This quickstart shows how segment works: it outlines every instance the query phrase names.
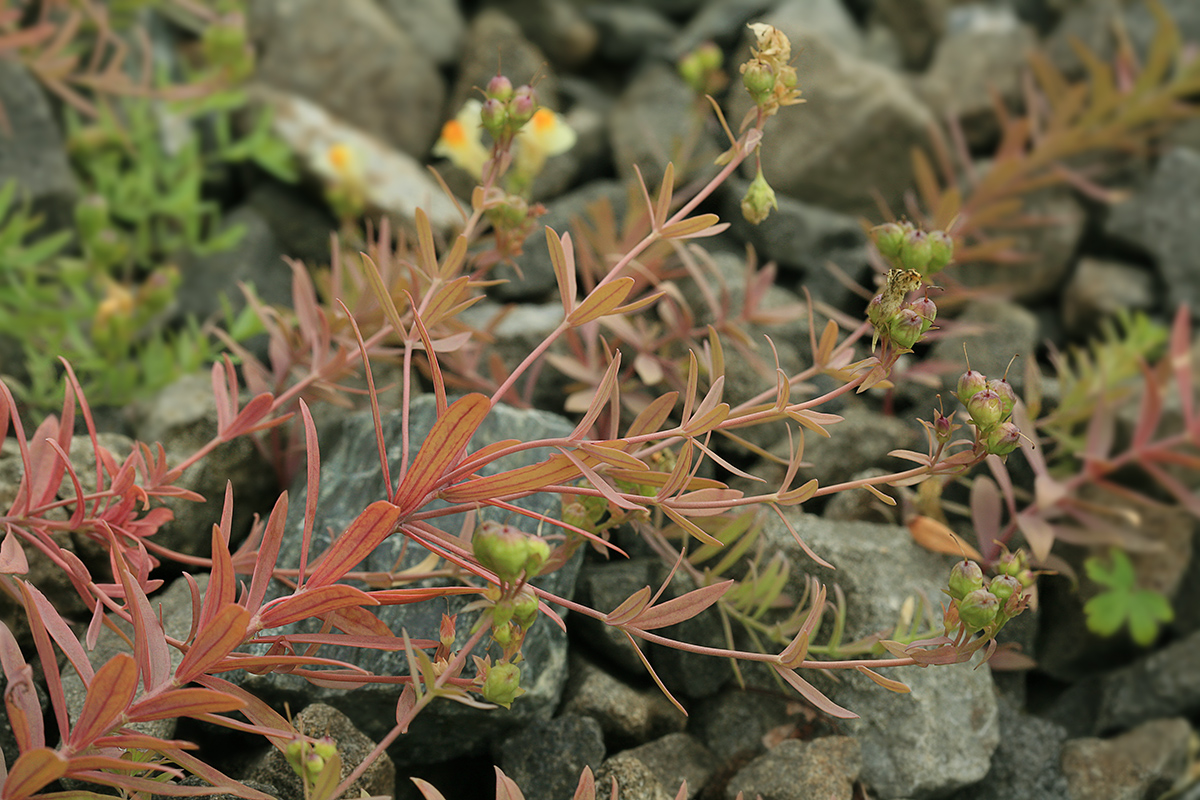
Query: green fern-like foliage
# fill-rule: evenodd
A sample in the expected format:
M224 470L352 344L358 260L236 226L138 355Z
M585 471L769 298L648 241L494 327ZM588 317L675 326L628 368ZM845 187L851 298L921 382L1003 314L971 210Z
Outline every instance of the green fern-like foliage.
M1128 400L1143 386L1142 366L1157 361L1163 353L1168 337L1168 330L1142 313L1132 313L1122 310L1114 318L1103 321L1101 336L1085 347L1077 347L1053 357L1057 373L1059 399L1055 408L1039 421L1039 428L1055 445L1055 455L1062 459L1084 450L1087 424L1099 406L1114 407Z

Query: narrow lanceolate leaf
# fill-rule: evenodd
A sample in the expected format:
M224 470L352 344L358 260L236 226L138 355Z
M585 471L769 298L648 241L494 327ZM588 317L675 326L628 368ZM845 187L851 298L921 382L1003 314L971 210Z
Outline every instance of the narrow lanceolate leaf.
M146 690L152 691L170 679L170 654L164 631L143 590L130 573L129 568L121 554L114 550L120 579L125 592L127 606L134 628L134 653ZM115 547L115 539L110 539L110 543Z
M687 533L705 544L716 545L720 544L717 539L690 520L669 506L665 505L658 506L667 517Z
M626 626L645 631L669 626L697 616L720 599L735 581L728 580L691 591L678 597L643 610L627 622Z
M241 699L216 690L192 687L166 691L141 701L129 709L128 718L132 721L137 722L186 716L197 716L205 714L214 714L241 709L246 705Z
M460 457L467 443L487 415L490 409L490 401L481 394L474 393L465 396L450 405L434 424L398 488L394 500L403 515L411 513L436 487L452 464Z
M264 629L275 628L312 617L317 617L335 610L347 607L360 607L366 605L375 605L379 603L368 594L354 587L340 584L324 585L313 589L311 581L309 587L275 604L265 607L260 619L260 623Z
M423 779L414 777L410 779L414 784L425 800L446 800L443 794L439 791L431 784Z
M632 594L616 608L605 616L604 622L611 626L620 626L625 624L642 612L649 604L651 597L650 587L646 586Z
M625 452L628 445L623 439L597 442L582 441L577 444L578 449L594 457L600 462L634 471L649 471L649 466L639 459Z
M634 284L634 279L630 277L621 277L595 289L567 316L567 323L572 326L577 326L593 321L613 312L626 299Z
M446 489L439 494L441 498L451 503L474 502L509 494L538 490L548 485L556 484L577 477L580 471L565 454L555 453L551 457L540 463L507 471L494 475L473 479ZM584 463L595 462L592 457L581 454L580 458Z
M687 424L684 429L684 434L688 436L699 437L709 432L718 426L728 418L730 411L729 405L723 402L701 413L697 413Z
M674 239L697 238L711 236L721 233L728 227L728 223L719 223L719 216L709 213L696 216L667 226L661 229L660 235L663 240Z
M422 314L422 318L426 326L432 328L447 318L460 302L466 299L469 281L468 276L462 276L439 287L425 306Z
M48 784L62 777L66 772L68 765L67 759L56 751L44 746L21 754L9 770L0 796L5 800L21 800L34 794Z
M402 508L385 501L377 501L366 508L332 544L315 568L305 584L306 588L320 587L334 583L360 562L394 531L395 526L402 514Z
M175 681L181 685L187 684L199 675L206 672L225 657L246 638L251 617L250 611L235 603L230 603L214 614L211 621L199 630L188 651L175 671Z
M1191 334L1190 311L1187 305L1180 305L1172 325L1169 349L1169 355L1176 382L1176 387L1179 395L1185 430L1195 433L1193 426L1195 417L1195 398L1192 386L1193 379L1191 365Z
M802 678L792 670L773 663L772 668L790 685L795 689L810 703L819 710L832 717L844 719L856 719L858 715L838 705L828 698L813 686Z
M682 505L687 505L687 513L691 516L713 516L725 513L730 510L731 504L743 497L743 491L726 488L704 488L680 494L672 501L672 505L678 508ZM703 507L697 507L692 504L711 504L717 504Z
M779 494L776 502L783 506L787 506L800 504L812 498L815 494L819 487L818 479L813 478L801 486Z
M96 739L117 725L122 715L130 705L137 691L138 671L135 660L128 653L118 653L96 672L88 689L81 711L70 733L69 742L74 749L84 749Z
M642 410L628 428L625 437L630 438L657 431L666 420L678 399L678 392L671 391L657 398Z
M884 688L897 693L911 693L911 688L901 682L887 678L862 665L857 665L855 669L864 674L874 682Z
M547 246L559 291L559 295L562 300L564 308L564 315L569 315L575 309L576 290L574 258L569 234L560 239L557 233L547 225L546 229Z
M288 493L285 491L280 495L267 520L255 560L255 565L246 606L250 613L257 612L265 597L272 571L276 564L282 541L286 521L288 504ZM311 481L308 485L308 490L316 496L316 492Z

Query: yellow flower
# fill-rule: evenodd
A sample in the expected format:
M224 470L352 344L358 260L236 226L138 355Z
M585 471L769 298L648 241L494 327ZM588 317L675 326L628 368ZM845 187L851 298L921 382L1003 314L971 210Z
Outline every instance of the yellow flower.
M517 136L514 169L517 173L530 179L541 171L547 158L564 153L573 147L577 138L575 131L569 126L561 116L547 108L539 108L528 122L518 132Z
M482 105L478 99L469 99L464 105L455 118L445 123L440 136L433 148L433 154L447 158L454 164L469 173L478 181L482 178L483 165L491 155L480 139L480 113Z

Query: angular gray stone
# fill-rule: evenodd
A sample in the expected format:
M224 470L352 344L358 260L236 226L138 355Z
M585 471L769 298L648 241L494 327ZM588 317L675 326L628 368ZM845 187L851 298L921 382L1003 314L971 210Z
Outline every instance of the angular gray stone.
M1141 248L1152 256L1164 291L1162 297L1163 305L1172 311L1180 305L1188 305L1195 317L1200 306L1200 272L1195 267L1195 254L1200 246L1200 229L1183 209L1194 208L1200 196L1200 153L1184 148L1176 148L1167 153L1159 162L1148 185L1136 194L1113 208L1106 226L1106 233Z
M546 721L535 721L517 734L498 743L498 765L522 790L525 800L555 800L571 796L578 784L583 767L590 767L594 774L604 760L605 748L599 723L591 717L565 714Z
M1194 668L1200 661L1200 630L1140 659L1134 663L1108 673L1100 678L1098 713L1093 732L1101 733L1130 728L1146 721L1169 716L1193 715L1200 709L1200 672Z
M617 782L619 797L623 800L670 800L675 797L678 786L664 787L652 770L638 759L627 752L622 752L606 760L595 775L597 788L610 786L613 779Z
M1079 739L1068 741L1064 746L1062 756L1063 771L1068 779L1070 800L1137 800L1160 797L1184 775L1189 759L1189 741L1195 734L1185 718L1172 718L1148 722L1111 740Z
M474 16L468 28L457 78L451 93L447 116L455 115L467 99L480 97L479 92L497 72L507 75L514 86L532 84L536 87L538 103L553 109L559 109L558 80L555 73L548 65L546 54L525 36L520 27L509 15L495 8L486 8Z
M905 64L909 69L920 70L926 66L941 36L946 32L950 7L948 0L880 0L873 4L874 13L893 30L900 45Z
M626 754L639 760L655 774L662 786L676 788L686 782L688 787L687 798L695 798L713 774L717 766L713 754L696 739L686 733L681 732L670 734L627 751Z
M1068 786L1060 764L1060 757L1067 732L1053 723L1020 710L1007 701L999 703L1000 742L992 758L990 770L982 780L951 795L949 800L1008 800L1019 797L1023 800L1068 800Z
M68 159L63 137L48 99L35 79L23 65L7 58L0 60L0 106L8 126L0 130L0 189L13 179L18 185L17 202L30 201L33 211L44 218L38 233L43 235L74 226L74 209L79 196L79 189Z
M429 55L438 66L446 66L454 63L461 53L466 26L459 4L442 0L378 0L382 9L398 27L408 32L416 45Z
M1102 324L1114 317L1118 311L1149 311L1155 304L1155 289L1153 276L1148 271L1126 263L1085 257L1080 259L1063 290L1061 306L1062 323L1069 335L1079 338L1096 336L1104 329Z
M347 0L334 4L313 0L264 0L249 6L248 27L259 52L257 77L268 85L309 98L338 118L414 156L424 157L438 132L446 89L436 67L407 31L398 26L372 0Z
M761 797L773 800L850 800L863 763L859 742L850 736L828 736L807 742L795 739L787 739L739 771L727 785L725 792L726 800L733 800L737 797Z
M838 704L860 715L859 719L839 721L840 731L859 740L863 758L862 780L881 798L934 798L979 780L985 775L999 739L997 702L989 668L973 662L941 667L878 670L884 675L909 685L912 693L898 694L887 691L859 673L839 669L837 684L819 671L805 671L801 675ZM762 534L767 545L766 558L778 550L794 565L784 593L796 598L802 596L805 573L828 585L836 581L846 594L846 643L870 634L891 631L901 619L906 601L922 594L936 604L949 573L952 559L917 547L905 527L825 520L789 508L784 513L802 539L818 554L837 567L836 572L817 566L807 557L780 520L767 517ZM814 643L823 643L823 635L815 638Z
M526 36L550 57L555 64L567 68L578 68L591 58L600 40L599 31L571 0L488 0L488 4L499 9L516 21Z
M637 689L615 677L577 653L572 653L569 658L570 674L563 696L562 713L584 716L596 720L611 748L618 749L641 744L663 735L683 730L687 720L665 697L657 688Z
M433 703L419 714L408 731L390 751L398 766L436 762L482 752L490 743L534 719L547 718L557 706L566 674L566 636L551 620L541 618L528 633L523 647L522 686L528 691L508 709L478 710L449 701ZM379 467L373 424L368 413L349 414L321 436L322 468L319 500L310 553L319 554L328 546L331 532L342 532L369 504L388 495ZM245 686L257 694L296 705L322 701L345 713L366 736L378 740L393 728L400 687L393 684L366 685L353 691L315 687L296 676L273 674L245 677ZM502 439L529 440L568 436L575 426L563 417L539 411L519 411L500 404L488 415L468 445L470 451ZM381 607L377 615L396 633L406 629L413 637L436 638L443 614L457 614L472 598L454 597L442 602ZM409 568L422 561L427 552L398 534L382 542L357 569L378 572ZM379 675L408 674L405 653L329 646L320 652L324 656L349 661ZM298 565L301 527L307 487L301 474L292 489L288 521L278 562L285 567ZM410 463L437 414L433 396L418 396L410 405ZM383 416L383 433L393 478L398 477L401 454L401 411L392 411ZM579 559L534 581L552 593L571 597ZM560 500L554 495L537 494L514 501L517 506L557 517ZM538 462L546 453L534 450L480 470L482 475ZM457 627L458 644L464 644L478 611L459 615ZM441 529L457 534L462 524L461 514L436 520ZM534 534L538 525L523 515L504 520ZM486 648L482 642L475 653L482 656ZM486 518L501 517L492 511Z

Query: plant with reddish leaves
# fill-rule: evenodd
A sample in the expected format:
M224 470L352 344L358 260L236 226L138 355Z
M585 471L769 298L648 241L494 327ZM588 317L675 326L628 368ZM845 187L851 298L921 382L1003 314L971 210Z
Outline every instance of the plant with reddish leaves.
M930 424L930 448L909 471L832 486L790 486L801 464L805 431L824 436L839 417L816 410L834 397L879 385L934 319L923 301L906 299L914 283L899 278L855 331L842 341L832 320L818 339L809 315L816 364L795 376L775 370L775 386L734 407L724 401L724 353L719 331L685 332L689 348L672 389L625 406L622 351L593 337L601 322L631 318L663 299L650 285L639 288L637 260L657 245L675 246L722 230L715 216L693 211L758 148L766 119L796 99L785 39L764 26L746 81L759 104L721 159L722 171L683 202L675 201L668 182L648 206L643 235L580 289L571 237L546 230L563 309L561 322L492 388L451 399L441 360L473 335L453 318L476 301L496 252L470 250L497 210L486 183L501 178L506 156L499 144L461 232L439 258L431 226L418 214L415 250L395 260L385 235L356 280L331 275L329 308L319 305L311 278L295 264L295 308L290 316L258 307L272 337L270 368L242 352L242 377L254 396L242 406L237 371L229 359L211 368L219 419L215 438L177 466L169 466L161 448L139 444L122 462L100 443L90 409L72 371L59 418L49 417L29 439L10 391L0 383L0 438L15 438L24 477L2 521L0 584L22 607L45 679L60 742L50 746L33 685L33 672L9 627L0 628L0 663L9 681L6 702L20 752L6 772L0 800L43 796L61 778L102 784L130 794L197 795L219 790L247 798L264 797L200 760L186 743L135 732L133 723L182 715L268 738L291 762L311 796L327 800L341 796L432 701L446 699L482 708L519 702L523 637L544 616L561 625L553 606L591 617L621 632L639 653L646 642L698 654L762 663L824 713L852 717L800 675L802 670L857 670L889 690L908 691L873 668L962 662L988 646L1000 626L1023 608L1024 592L1010 592L987 620L978 607L1000 602L999 594L956 596L943 615L943 635L880 643L893 657L822 660L809 651L827 608L825 588L816 586L795 614L780 652L762 653L676 641L658 632L718 605L739 613L777 597L778 568L739 582L721 575L750 529L742 523L760 509L776 513L833 491L917 482L970 468L998 449L989 438L998 421L973 409L974 436L955 440L949 419ZM278 564L288 506L286 492L241 546L231 550L232 490L211 534L211 559L182 557L153 540L170 513L154 502L169 495L196 499L175 484L188 466L237 436L277 433L290 419L303 446L307 495L298 566ZM320 475L317 432L305 398L330 398L355 364L363 366L387 495L370 504L320 553L311 548ZM221 676L236 670L290 673L324 686L397 685L396 724L344 779L328 742L307 737L260 699ZM480 425L555 345L573 335L603 356L604 365L569 436L469 446ZM584 544L611 550L606 532L626 520L675 564L657 592L646 586L609 611L590 608L531 584L531 579L559 568ZM750 479L714 449L713 436L769 422L786 425L792 453L782 485L751 495L702 474L712 465ZM164 556L212 570L204 593L190 576L193 624L182 639L167 635L148 598L160 584L150 573ZM441 601L463 594L480 613L462 645L455 648L457 616L445 616L435 638L393 632L371 610L384 606ZM457 586L405 587L403 575L356 572L366 555L396 535L451 567ZM24 575L30 548L64 571L90 616L84 637ZM392 475L371 364L382 355L400 366L403 458ZM339 645L404 652L409 673L382 676L320 654L320 648ZM555 532L543 538L490 522L461 532L440 527L448 516L482 509L530 517ZM418 360L424 363L438 415L428 432L412 430L408 418ZM130 651L93 666L84 645L118 623L131 627ZM69 454L78 410L93 456L94 488L86 489ZM89 690L82 709L68 709L60 669L60 652ZM63 545L71 535L87 537L106 553L109 575ZM521 509L514 501L539 492L563 497L562 518ZM679 544L693 539L706 559L722 552L724 568L700 571ZM808 378L824 373L840 380L837 389L798 400ZM663 601L673 573L683 568L699 587ZM534 451L544 455L530 466L489 470L506 456ZM854 343L873 330L879 339L878 354L854 361ZM904 279L926 268L901 246L896 269ZM203 778L209 788L170 782L185 772ZM501 776L497 796L519 797L519 791ZM299 464L276 442L285 471ZM267 599L272 580L286 587L285 594ZM589 775L575 796L594 796ZM486 658L472 653L485 643L496 644ZM424 436L411 459L408 443ZM767 87L768 71L782 83Z

